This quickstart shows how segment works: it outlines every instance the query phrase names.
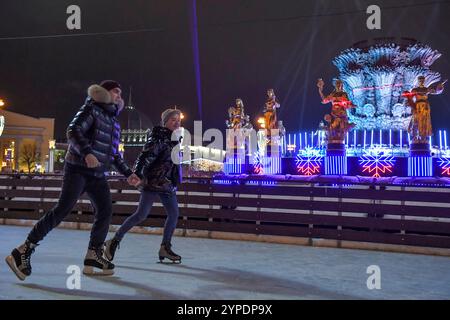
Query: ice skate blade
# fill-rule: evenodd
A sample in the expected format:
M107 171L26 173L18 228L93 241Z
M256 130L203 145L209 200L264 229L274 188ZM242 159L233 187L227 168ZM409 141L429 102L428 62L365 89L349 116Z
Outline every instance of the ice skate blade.
M113 269L97 271L101 269L97 269L91 266L84 266L83 270L83 274L89 276L109 276L114 274L114 270Z
M161 256L159 256L159 263L166 264L181 264L181 259L175 259L173 260L169 258ZM171 262L164 262L164 260L165 258L169 260Z
M17 267L15 264L14 258L10 255L5 258L5 260L6 262L10 268L12 270L19 280L24 281L26 277L26 275L21 272Z

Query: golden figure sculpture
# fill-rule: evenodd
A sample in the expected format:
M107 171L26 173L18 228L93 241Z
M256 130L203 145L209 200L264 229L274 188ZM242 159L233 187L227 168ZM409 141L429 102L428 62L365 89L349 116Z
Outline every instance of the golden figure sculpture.
M263 113L264 115L264 121L265 129L269 130L272 129L278 129L277 110L280 106L279 102L277 100L273 89L268 89L267 92L268 97L264 107Z
M349 99L347 93L343 91L343 84L341 80L337 79L335 83L335 90L326 96L323 93L324 81L320 78L317 84L322 101L322 104L332 103L332 109L330 114L326 114L324 118L327 123L328 123L326 127L328 143L342 143L344 140L347 132L351 130L355 125L348 122L347 109L355 107Z
M404 92L403 96L407 98L407 102L411 109L412 115L408 130L414 143L428 143L428 139L432 134L431 114L430 105L428 99L428 94L439 94L443 92L445 81L438 84L434 87L430 86L426 88L425 83L425 76L419 76L418 79L419 84L418 87L414 88L409 92Z
M226 122L227 128L232 130L227 132L227 148L235 149L239 149L247 147L248 139L245 138L249 133L252 128L249 117L248 115L245 115L244 106L242 99L237 98L235 102L235 106L233 106L228 109L228 114L229 118Z
M236 104L234 107L230 107L228 110L229 119L227 123L228 128L234 129L238 129L243 127L246 119L244 111L244 107L242 99L238 98L236 100Z

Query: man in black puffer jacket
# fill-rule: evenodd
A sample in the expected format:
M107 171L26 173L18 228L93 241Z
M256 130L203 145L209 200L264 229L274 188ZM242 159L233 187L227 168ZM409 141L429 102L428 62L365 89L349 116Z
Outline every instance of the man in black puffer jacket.
M105 255L108 260L112 261L119 244L126 232L147 218L155 200L158 196L167 213L167 218L165 222L162 242L159 252L159 259L162 261L165 257L174 262L181 262L181 257L172 251L171 246L171 239L177 224L179 214L179 210L176 195L176 188L180 181L181 176L177 149L178 139L173 134L180 126L180 111L176 109L167 109L162 114L161 118L162 126L158 126L154 127L149 138L135 164L134 173L143 181L137 186L141 193L139 204L136 212L126 219L113 238L105 242Z
M95 215L90 237L90 242L84 262L83 273L90 275L97 274L112 275L114 271L114 265L103 258L103 246L109 227L112 211L112 204L109 186L104 173L109 170L111 165L115 166L117 170L128 178L128 182L134 185L140 181L123 160L118 151L120 136L120 129L116 117L123 108L120 85L116 81L107 80L98 85L93 85L88 88L88 98L70 124L67 130L67 135L69 146L66 158L62 188L60 198L56 206L44 215L35 225L29 234L25 243L14 249L6 261L19 279L23 280L31 274L31 267L30 258L39 242L70 213L80 196L86 191L94 208Z

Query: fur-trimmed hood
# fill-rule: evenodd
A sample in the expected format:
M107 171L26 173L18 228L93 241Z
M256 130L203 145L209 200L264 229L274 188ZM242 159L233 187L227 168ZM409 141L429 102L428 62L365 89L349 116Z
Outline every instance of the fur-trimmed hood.
M107 111L115 113L117 115L122 109L123 111L123 104L121 105L117 105L113 104L111 94L104 88L97 84L96 84L89 86L88 91L87 89L88 99L90 98L95 102L99 103L100 104L104 104L104 106L103 106Z
M112 98L109 92L104 88L99 85L95 84L89 87L87 91L88 96L90 97L96 102L107 104L111 104L112 102Z

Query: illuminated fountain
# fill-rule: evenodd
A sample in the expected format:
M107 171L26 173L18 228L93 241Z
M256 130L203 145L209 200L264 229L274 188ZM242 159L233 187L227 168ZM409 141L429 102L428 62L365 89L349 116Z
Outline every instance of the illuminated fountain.
M411 117L410 107L405 104L402 92L409 91L417 85L417 77L421 75L425 76L425 85L429 86L441 80L441 74L430 69L431 65L442 55L428 46L418 43L412 43L408 45L400 45L393 43L385 43L364 47L353 47L344 51L332 61L339 71L339 78L343 81L345 90L356 107L347 111L350 122L356 124L355 129L407 130Z
M285 132L279 144L282 153L281 160L270 155L265 158L259 153L254 156L254 173L261 175L273 175L284 174L288 180L293 176L306 176L324 175L331 179L336 176L349 176L354 178L369 177L378 179L400 177L406 177L412 181L416 178L450 177L450 148L447 142L449 130L432 130L431 123L432 109L427 96L443 93L445 81L441 80L441 74L430 69L432 65L441 55L438 51L410 39L403 38L397 41L390 39L376 39L360 43L342 52L333 61L339 71L338 77L334 79L334 90L325 92L325 80L319 79L317 83L322 104L332 105L324 111L324 119L315 131ZM258 150L267 150L268 141L265 126L268 122L262 116L258 122L262 126L257 136ZM439 183L450 184L450 179Z

